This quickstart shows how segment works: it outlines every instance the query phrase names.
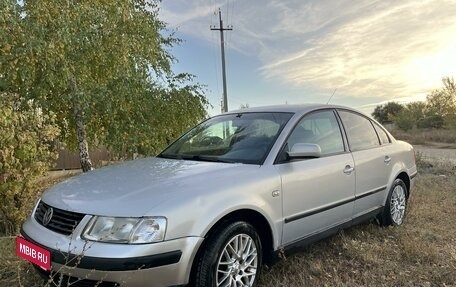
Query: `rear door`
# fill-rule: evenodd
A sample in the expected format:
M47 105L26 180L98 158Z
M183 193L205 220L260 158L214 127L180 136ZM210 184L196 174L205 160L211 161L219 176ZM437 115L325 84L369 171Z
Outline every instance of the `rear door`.
M386 173L388 177L384 179L387 181L390 176L391 176L392 172L393 163L398 160L397 156L395 153L391 140L389 136L385 131L383 127L382 127L378 124L376 122L372 121L372 123L379 138L384 159L384 162L386 166Z
M351 155L345 146L338 120L333 110L322 110L304 116L289 136L276 164L282 180L283 208L284 223L283 236L283 245L289 244L350 220L352 215L355 183L355 178L352 170L354 163ZM287 160L286 153L295 143L312 143L320 145L323 154L320 158Z
M353 216L356 217L375 211L379 208L384 205L385 191L386 193L389 164L384 151L380 144L378 136L370 119L360 114L346 110L338 110L341 119L346 133L350 149L352 153L355 165L356 184L355 195L355 200Z

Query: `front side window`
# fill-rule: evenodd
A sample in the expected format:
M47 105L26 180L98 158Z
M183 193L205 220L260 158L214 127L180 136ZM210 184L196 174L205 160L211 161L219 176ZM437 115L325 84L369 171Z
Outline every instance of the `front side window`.
M356 114L352 112L344 111L339 111L339 113L347 134L349 145L352 151L362 150L377 147L380 145L379 140L370 120L360 115Z
M182 159L209 161L234 162L257 164L261 164L281 131L293 114L291 113L238 113L218 116L210 119L198 125L172 144L158 156L160 157Z
M295 143L307 143L318 144L320 147L322 156L344 152L344 145L339 125L337 120L333 111L327 110L328 111L314 112L304 117L295 128L288 139L286 147L290 150Z

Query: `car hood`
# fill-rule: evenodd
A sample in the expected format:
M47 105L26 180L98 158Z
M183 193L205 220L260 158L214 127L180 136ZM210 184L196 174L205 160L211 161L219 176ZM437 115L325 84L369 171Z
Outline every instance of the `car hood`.
M43 194L42 199L45 203L57 208L86 214L112 216L146 216L157 210L167 210L163 207L169 205L176 200L180 201L186 197L204 196L204 192L212 192L224 182L231 181L238 176L245 175L254 172L258 172L259 166L233 163L221 163L154 158L147 158L114 165L82 174L66 180L53 187Z

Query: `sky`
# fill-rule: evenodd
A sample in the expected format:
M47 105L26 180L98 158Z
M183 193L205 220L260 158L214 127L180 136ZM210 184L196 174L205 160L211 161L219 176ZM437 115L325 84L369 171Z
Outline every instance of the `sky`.
M196 81L205 86L206 95L212 106L208 110L210 115L220 114L223 95L221 69L220 32L210 30L211 25L218 26L218 8L222 11L224 26L230 25L234 30L225 32L225 42L228 106L229 110L238 109L241 105L258 106L282 104L326 103L334 92L330 103L351 106L369 114L379 104L394 101L403 103L425 99L427 94L442 86L441 77L456 77L456 0L402 0L398 1L336 0L286 0L163 0L160 5L159 16L183 43L170 51L178 59L173 68L175 72L186 72L196 75Z

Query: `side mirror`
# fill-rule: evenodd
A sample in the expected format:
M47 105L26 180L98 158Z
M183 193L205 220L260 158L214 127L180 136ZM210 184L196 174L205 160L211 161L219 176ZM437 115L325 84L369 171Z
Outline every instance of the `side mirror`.
M321 149L319 145L318 144L302 143L297 143L293 145L291 149L288 153L288 155L290 159L301 158L317 158L321 157Z

